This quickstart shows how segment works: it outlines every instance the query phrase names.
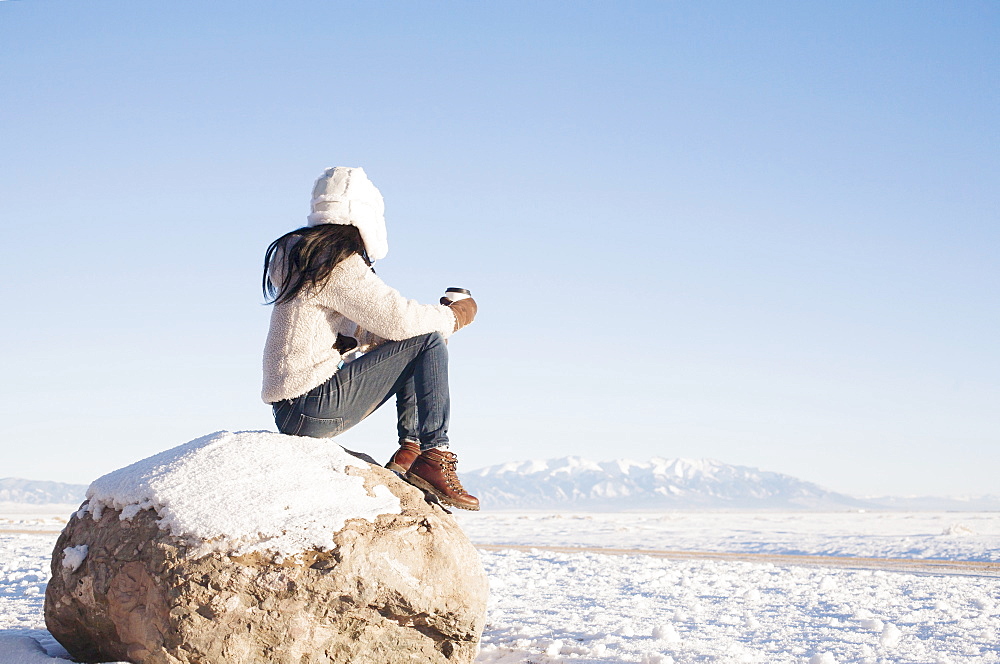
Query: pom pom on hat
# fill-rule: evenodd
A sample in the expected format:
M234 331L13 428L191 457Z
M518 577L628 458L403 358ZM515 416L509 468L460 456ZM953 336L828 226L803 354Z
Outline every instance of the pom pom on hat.
M369 258L374 261L384 258L388 251L387 236L384 217L384 202L380 193L360 167L332 167L325 170L312 188L311 213L308 217L308 225L313 226L326 223L356 226L359 230Z

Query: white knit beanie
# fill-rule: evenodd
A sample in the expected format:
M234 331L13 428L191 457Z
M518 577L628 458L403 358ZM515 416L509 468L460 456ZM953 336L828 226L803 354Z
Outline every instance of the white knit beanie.
M368 178L361 167L330 167L317 180L312 191L311 212L307 219L309 227L327 223L357 226L369 258L374 261L384 258L388 251L387 236L384 217L384 201L379 191Z

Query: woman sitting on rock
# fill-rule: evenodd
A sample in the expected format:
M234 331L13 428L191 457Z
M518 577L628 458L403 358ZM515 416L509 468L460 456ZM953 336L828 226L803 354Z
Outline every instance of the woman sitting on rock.
M278 431L291 435L331 438L354 426L395 395L400 446L387 465L415 485L436 495L442 503L475 511L479 500L464 490L456 474L457 457L448 450L449 399L447 337L473 321L478 307L472 298L451 302L443 297L440 304L421 304L403 297L374 274L373 263L388 253L382 196L361 168L328 168L314 185L308 225L275 240L266 251L263 282L265 296L274 306L264 353L263 401L272 404Z

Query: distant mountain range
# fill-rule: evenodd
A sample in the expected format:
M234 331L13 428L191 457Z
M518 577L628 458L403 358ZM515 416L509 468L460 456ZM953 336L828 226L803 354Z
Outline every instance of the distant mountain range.
M0 482L0 502L6 502L26 504L80 504L84 499L88 485L71 484L48 481L35 481L16 478L2 478Z
M815 484L782 474L705 459L656 458L643 462L624 460L597 462L573 456L556 459L505 463L462 474L465 487L491 509L585 510L730 509L836 510L879 509L904 510L1000 510L1000 497L992 496L973 499L880 497L863 499L827 490Z
M627 510L702 509L847 510L911 510L1000 511L1000 495L969 498L912 497L876 497L858 498L827 490L815 484L777 473L705 459L655 458L642 462L623 460L599 462L571 456L558 459L512 462L460 474L466 488L480 499L487 509L512 510L620 511ZM78 504L84 500L87 485L7 478L0 480L0 502L28 504Z
M707 508L828 509L859 509L869 507L868 503L786 475L708 460L654 458L645 462L622 460L596 462L573 456L558 459L507 463L474 471L463 476L465 486L486 505L499 509L545 509L555 507L585 510Z

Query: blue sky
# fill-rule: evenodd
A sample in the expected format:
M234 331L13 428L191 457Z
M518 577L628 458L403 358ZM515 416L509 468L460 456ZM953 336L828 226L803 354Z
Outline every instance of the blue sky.
M263 252L270 240L304 223L312 180L328 165L363 166L386 198L390 250L378 273L407 296L431 303L447 285L468 286L480 302L480 318L452 342L453 449L466 469L512 460L573 454L594 458L705 457L787 473L853 494L949 494L998 492L994 469L1000 466L1000 281L998 277L1000 140L1000 7L994 3L837 2L403 3L68 0L0 1L0 217L4 225L5 324L0 330L7 379L0 405L1 475L80 482L211 431L274 428L260 395L260 355L269 316L258 289ZM385 458L395 445L391 413L379 413L337 441Z

